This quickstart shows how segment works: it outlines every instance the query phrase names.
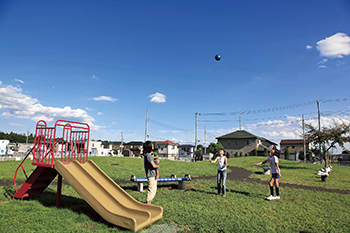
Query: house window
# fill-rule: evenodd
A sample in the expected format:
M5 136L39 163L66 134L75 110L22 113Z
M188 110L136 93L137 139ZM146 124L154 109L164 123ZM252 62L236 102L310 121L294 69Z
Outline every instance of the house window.
M252 140L247 140L247 145L252 145Z
M228 145L230 145L230 140L228 140Z
M235 141L235 145L238 145L238 141L236 139Z

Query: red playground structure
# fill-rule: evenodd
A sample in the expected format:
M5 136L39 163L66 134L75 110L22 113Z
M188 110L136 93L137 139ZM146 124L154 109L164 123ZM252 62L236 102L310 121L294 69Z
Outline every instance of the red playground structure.
M89 124L63 120L58 120L53 127L48 127L45 121L42 120L37 123L36 128L34 146L27 154L16 170L14 178L14 187L16 192L12 199L16 198L18 199L36 195L42 194L55 178L58 174L56 204L59 208L61 201L62 181L63 177L99 215L110 223L135 231L137 231L154 222L162 218L163 212L162 208L157 206L140 203L131 196L117 184L107 175L92 161L88 159L89 151L89 137L90 129ZM31 154L33 158L32 165L37 166L32 174L28 177L23 166L24 161L29 157ZM27 179L18 190L16 184L16 178L20 167Z
M36 125L34 146L26 155L16 170L14 178L14 186L16 193L12 199L17 198L21 198L41 194L59 173L54 168L54 163L58 160L65 164L75 161L79 161L80 163L84 163L88 161L88 149L90 129L89 124L63 120L57 120L54 127L47 127L46 121L40 120ZM37 166L33 173L28 177L23 167L23 162L27 159L29 155L33 155L33 160L32 165ZM16 179L19 168L21 168L27 180L21 187L18 191L17 189L16 184ZM60 200L62 180L62 176L59 175L58 179L56 207L60 205ZM55 150L60 146L61 146L60 154L55 154Z

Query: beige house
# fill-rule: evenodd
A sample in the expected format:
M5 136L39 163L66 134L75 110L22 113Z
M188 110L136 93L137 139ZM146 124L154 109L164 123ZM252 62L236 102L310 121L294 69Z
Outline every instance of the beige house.
M164 158L168 159L173 160L177 159L179 156L179 150L178 148L179 144L168 140L164 141L156 141L157 145L157 149L158 149L157 153L158 153L160 158Z
M299 153L303 151L304 151L303 146L303 139L288 139L286 140L281 140L280 144L281 158L284 158L284 152L287 148L289 150L290 154L290 160L299 160L298 157ZM311 151L311 144L309 140L305 140L305 145L306 153L310 153L308 152Z
M255 155L255 150L258 155L264 155L264 151L271 151L272 147L277 145L277 144L264 138L259 137L244 130L240 130L233 132L216 138L218 142L222 144L226 152L230 154L230 157L238 156L242 154L251 156Z
M140 157L143 152L143 142L141 141L131 141L129 142L124 144L123 147L123 155L126 157Z

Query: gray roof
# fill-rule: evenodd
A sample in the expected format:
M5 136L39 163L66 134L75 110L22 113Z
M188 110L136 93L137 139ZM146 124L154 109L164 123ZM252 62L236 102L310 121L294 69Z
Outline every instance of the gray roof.
M222 136L215 138L218 139L249 139L256 139L261 138L257 136L244 130L238 130L236 131Z
M217 139L259 139L264 141L268 141L270 143L274 145L277 145L277 143L275 143L265 138L257 136L244 130L237 130L237 131L218 137L215 138Z

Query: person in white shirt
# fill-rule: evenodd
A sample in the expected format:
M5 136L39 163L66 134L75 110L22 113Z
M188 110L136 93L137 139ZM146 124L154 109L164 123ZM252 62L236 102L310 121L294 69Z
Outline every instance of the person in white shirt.
M272 177L268 184L269 184L270 189L270 193L271 193L269 197L267 197L267 200L271 200L280 199L279 190L279 178L281 178L282 177L279 166L279 160L277 156L276 155L276 147L273 147L268 158L264 161L259 163L256 163L255 166L256 166L269 162L271 166L271 171ZM275 197L273 187L275 183L276 195Z
M218 194L219 196L222 191L224 198L226 195L226 186L227 168L228 164L227 162L227 158L225 155L225 150L221 149L219 152L219 155L221 156L216 157L214 161L210 160L210 163L216 163L216 161L218 161L218 165L217 182ZM221 186L222 184L222 188Z

